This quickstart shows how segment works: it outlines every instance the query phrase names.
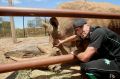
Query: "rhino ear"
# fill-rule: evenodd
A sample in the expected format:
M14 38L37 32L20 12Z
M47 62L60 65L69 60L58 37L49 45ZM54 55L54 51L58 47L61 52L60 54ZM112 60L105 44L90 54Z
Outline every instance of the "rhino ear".
M58 28L59 23L56 17L51 17L50 19L50 23L53 27Z

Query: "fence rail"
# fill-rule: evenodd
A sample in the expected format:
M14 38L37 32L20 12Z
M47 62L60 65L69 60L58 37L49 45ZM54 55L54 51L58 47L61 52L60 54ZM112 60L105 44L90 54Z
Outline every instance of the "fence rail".
M103 12L105 13L97 12L89 12L91 11L87 12L89 11L85 12L87 11L73 10L59 9L46 9L34 8L30 8L16 7L0 7L0 16L43 16L48 17L46 16L50 17L48 16L52 17L50 16L55 17L76 17L89 18L93 18L108 19L120 19L120 14L115 13L111 13L105 12L107 13Z

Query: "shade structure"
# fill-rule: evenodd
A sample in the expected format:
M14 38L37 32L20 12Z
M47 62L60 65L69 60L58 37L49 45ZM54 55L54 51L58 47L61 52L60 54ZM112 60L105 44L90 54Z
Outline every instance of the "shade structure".
M85 12L87 11L73 10L59 9L46 9L34 8L30 8L16 7L0 7L0 16L43 16L58 17L75 17L90 18L97 18L104 19L102 18L107 19L120 19L120 14L115 13L111 13L105 12L107 13L103 12L105 13L97 12L89 12L91 11L87 12L89 11Z
M77 61L77 59L74 55L70 54L66 55L57 56L49 57L41 59L37 58L39 59L28 60L19 62L17 62L6 64L0 64L0 73L8 72L13 71L25 69L35 68L39 68L43 66L46 66L59 63L63 63L68 62Z

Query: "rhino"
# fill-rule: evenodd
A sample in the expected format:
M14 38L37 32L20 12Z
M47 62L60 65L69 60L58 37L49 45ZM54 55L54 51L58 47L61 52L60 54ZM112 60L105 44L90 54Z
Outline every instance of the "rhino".
M50 36L49 35L50 40L49 40L52 46L54 46L54 44L57 44L59 40L62 40L74 34L73 23L75 20L76 19L80 19L78 18L67 18L69 17L65 18L55 17L51 17L50 20L50 24L48 25ZM51 55L63 55L68 54L72 51L78 50L82 52L83 51L85 50L88 44L88 42L89 41L85 40L81 43L80 41L76 39L76 40L71 42L65 43L61 46L59 47L57 51L54 51L54 54L51 50ZM119 34L120 34L120 28L119 30L120 26L120 20L114 19L90 19L86 18L86 19L88 22L88 24L93 25L90 27L95 26L106 27L110 29ZM59 65L61 64L57 65L57 66L61 66Z
M54 44L58 43L59 40L62 40L66 38L75 34L73 26L73 21L74 23L75 19L80 19L78 18L65 18L61 17L63 18L57 17L51 17L50 20L50 24L48 25L48 29L50 30L48 30L50 34L48 35L50 35L49 38L50 38L49 41L53 47L54 45ZM91 27L93 26L106 27L110 29L119 34L120 34L120 28L119 30L120 26L120 20L114 19L92 19L84 18L87 20L88 24L92 25ZM70 52L75 50L80 49L80 51L84 51L87 45L87 41L85 41L87 40L83 41L83 45L81 46L79 46L80 41L76 39L75 41L64 43L63 45L59 47L57 51L59 50L63 56L64 55L70 53ZM54 56L56 53L55 51L55 53Z
M59 40L62 40L74 34L73 23L75 19L80 19L78 18L71 18L67 17L63 18L57 17L51 17L49 21L49 23L43 23L43 25L47 26L47 28L49 35L49 43L45 44L39 44L35 47L36 46L27 46L26 48L24 47L26 49L32 49L36 50L34 52L36 53L32 54L32 52L29 52L29 55L31 55L31 58L34 54L37 55L38 53L40 57L43 54L49 57L49 56L64 55L68 54L72 51L78 50L79 48L79 51L84 51L87 45L88 45L87 41L83 41L81 45L82 46L79 46L80 42L80 41L76 39L75 41L65 43L61 46L58 48L54 47L54 44L58 43ZM112 20L106 19L90 19L86 18L86 19L90 25L96 26L107 27L111 29L117 33L120 34L119 32L120 21L118 20L110 19ZM18 58L20 59L10 56L10 53L13 53L17 51L12 51L10 52L6 52L8 53L4 55L7 57L13 58L11 59L18 61L26 59L22 57L21 58L23 59ZM55 64L57 65L52 65L48 66L48 69L53 70L58 70L62 67L61 66L60 64ZM26 56L26 53L27 52L32 50L26 50L28 51L23 51L21 52L25 52L25 55L21 55L23 56ZM18 49L17 52L19 52ZM40 53L41 52L43 53Z

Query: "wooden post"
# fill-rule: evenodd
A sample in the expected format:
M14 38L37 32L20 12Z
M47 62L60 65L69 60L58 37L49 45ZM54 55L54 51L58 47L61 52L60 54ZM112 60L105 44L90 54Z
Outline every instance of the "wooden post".
M10 16L10 18L11 30L12 35L13 43L17 43L16 33L15 28L14 21L14 17L12 16ZM9 4L9 6L14 6L12 4L12 0L8 0Z

